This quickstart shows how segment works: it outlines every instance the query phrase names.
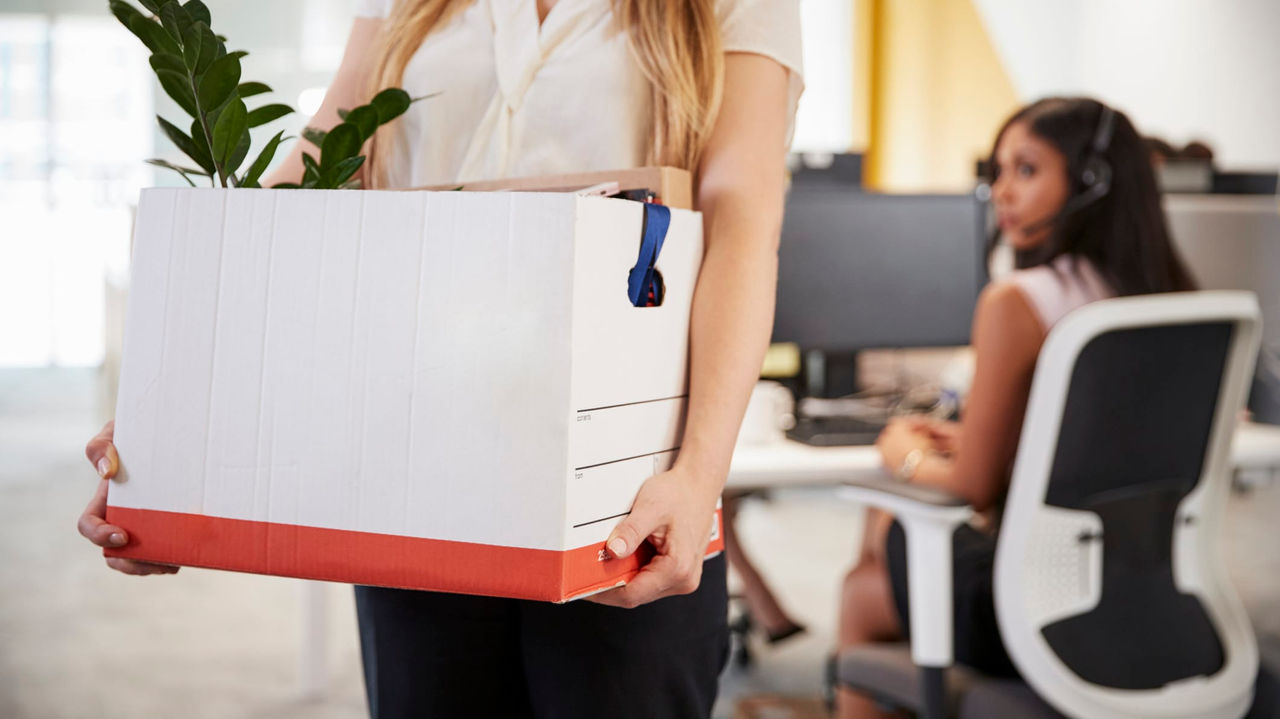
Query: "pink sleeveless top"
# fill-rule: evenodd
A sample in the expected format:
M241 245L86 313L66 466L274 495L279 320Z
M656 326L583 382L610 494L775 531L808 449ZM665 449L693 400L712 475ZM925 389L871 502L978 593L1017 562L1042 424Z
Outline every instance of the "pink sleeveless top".
M1046 332L1068 313L1090 302L1115 296L1115 293L1087 258L1071 255L1062 255L1048 264L1012 272L1004 280L1014 283L1026 297Z

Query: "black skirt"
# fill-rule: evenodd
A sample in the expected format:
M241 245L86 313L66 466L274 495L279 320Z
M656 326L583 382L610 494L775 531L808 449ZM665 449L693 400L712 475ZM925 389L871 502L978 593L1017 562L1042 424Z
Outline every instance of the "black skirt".
M994 608L993 573L996 539L967 525L961 525L953 534L953 597L954 611L953 624L955 661L992 676L1009 677L1018 676L1001 639ZM895 520L890 527L886 542L886 559L894 602L905 637L910 638L907 559L904 529Z

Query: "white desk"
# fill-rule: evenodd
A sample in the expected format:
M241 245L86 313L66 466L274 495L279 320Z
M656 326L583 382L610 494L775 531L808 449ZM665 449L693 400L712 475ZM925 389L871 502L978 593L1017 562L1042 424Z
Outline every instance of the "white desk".
M726 489L744 490L793 486L811 486L834 485L851 479L880 478L886 475L875 446L814 447L790 439L769 444L741 445L735 449ZM1238 474L1248 474L1251 484L1270 480L1280 473L1280 426L1246 423L1240 425L1233 440L1232 453L1232 467Z
M735 451L726 488L740 490L797 486L837 485L849 479L883 477L885 473L875 446L816 447L789 440L768 444L739 446ZM328 601L326 596L330 583L302 581L300 586L302 606L300 616L302 627L298 669L299 685L303 696L313 698L322 694L327 684L327 647L325 640ZM1280 426L1258 425L1244 422L1233 439L1232 464L1238 474L1249 473L1253 478L1250 483L1266 482L1280 475Z

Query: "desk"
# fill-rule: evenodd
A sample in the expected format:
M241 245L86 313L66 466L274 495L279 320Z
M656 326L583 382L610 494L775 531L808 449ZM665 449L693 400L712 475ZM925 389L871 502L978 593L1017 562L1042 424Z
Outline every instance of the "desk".
M734 453L726 489L743 490L792 486L833 486L850 479L884 477L885 473L875 446L817 447L789 440L768 444L738 446ZM328 583L303 580L300 585L302 631L298 670L299 683L302 695L313 698L322 694L327 683L327 648L325 640ZM1232 465L1238 477L1247 474L1252 477L1251 484L1269 481L1280 475L1280 426L1241 423L1233 440Z
M812 486L835 485L851 479L882 478L886 475L875 446L816 447L791 440L783 440L776 443L738 446L735 450L725 489L745 490L791 486ZM1244 422L1239 426L1233 439L1231 463L1237 475L1250 477L1248 484L1262 483L1280 475L1280 426Z

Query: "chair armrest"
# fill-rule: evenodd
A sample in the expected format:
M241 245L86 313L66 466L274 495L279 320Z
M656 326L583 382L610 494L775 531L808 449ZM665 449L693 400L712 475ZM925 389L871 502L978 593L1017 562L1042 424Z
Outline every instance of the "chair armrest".
M904 529L906 539L912 660L920 667L946 667L953 663L952 537L957 526L973 517L973 508L962 499L941 489L890 480L861 480L848 482L839 489L841 497L883 509L895 515Z
M882 509L903 520L910 518L933 521L951 528L970 519L973 515L972 507L962 498L940 488L887 479L846 480L839 489L840 497Z

